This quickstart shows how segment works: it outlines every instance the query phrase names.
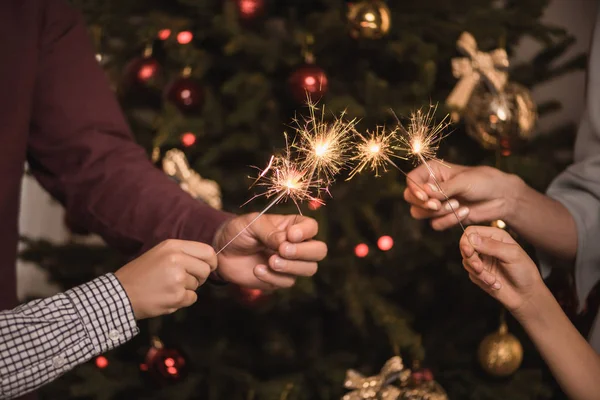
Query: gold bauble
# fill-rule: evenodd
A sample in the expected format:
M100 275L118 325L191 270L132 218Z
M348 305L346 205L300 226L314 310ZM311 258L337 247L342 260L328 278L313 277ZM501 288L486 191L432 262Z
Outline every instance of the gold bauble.
M478 141L484 148L492 150L500 149L510 153L512 148L530 139L537 120L537 108L528 89L521 85L509 82L501 93L492 93L484 83L479 84L473 92L463 114L468 134Z
M378 0L365 0L355 3L349 3L347 16L350 26L350 33L353 38L378 39L388 34L391 26L391 13L385 2Z
M515 336L509 333L506 324L502 323L498 331L487 336L483 340L480 344L478 351L478 355L479 361L483 369L488 373L497 377L504 377L513 374L521 365L523 358L523 349L521 344Z

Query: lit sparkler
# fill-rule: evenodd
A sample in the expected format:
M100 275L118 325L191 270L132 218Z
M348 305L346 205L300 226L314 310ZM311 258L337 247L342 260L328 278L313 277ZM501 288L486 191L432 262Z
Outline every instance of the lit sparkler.
M244 205L257 198L263 196L274 199L253 219L215 254L220 253L244 232L264 214L275 205L288 199L293 201L301 214L299 203L306 200L314 200L320 202L320 200L315 198L311 193L313 189L319 189L319 182L313 180L311 176L307 174L306 168L292 160L290 148L286 137L286 150L284 156L272 156L266 168L260 172L252 186L262 186L266 188L263 193L257 194L245 203Z
M334 177L348 164L348 151L351 145L350 141L355 131L356 119L344 121L344 113L339 117L335 117L332 123L325 121L325 107L319 108L308 98L309 116L302 121L296 119L294 128L299 142L294 145L302 159L302 163L311 178L319 181L326 187L334 181ZM321 115L316 115L319 110Z
M465 229L456 211L450 202L450 199L442 189L440 184L433 170L427 160L433 160L438 162L445 166L442 160L438 159L436 156L440 143L447 135L445 131L450 124L449 115L445 116L442 121L436 124L433 121L437 106L430 105L428 113L425 113L420 109L411 114L410 121L408 129L404 128L397 116L398 128L402 134L398 138L401 148L407 152L409 157L413 159L416 164L421 163L425 165L437 189L444 197L448 205L456 218L459 225L464 233Z

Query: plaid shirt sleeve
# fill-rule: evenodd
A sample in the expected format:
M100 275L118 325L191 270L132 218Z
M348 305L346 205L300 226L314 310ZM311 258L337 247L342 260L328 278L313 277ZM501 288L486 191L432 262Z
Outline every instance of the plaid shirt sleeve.
M12 398L30 391L55 379L77 365L126 342L139 332L130 302L118 279L112 274L107 274L80 286L48 298L29 302L9 311L0 311L0 398Z

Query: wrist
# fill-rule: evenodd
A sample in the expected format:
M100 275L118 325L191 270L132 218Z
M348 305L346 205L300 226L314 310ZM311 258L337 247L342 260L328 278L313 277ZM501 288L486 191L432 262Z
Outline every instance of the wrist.
M515 225L519 216L519 212L517 211L527 195L525 194L529 188L525 182L518 176L513 174L506 174L506 187L504 191L504 209L500 218L510 226Z
M544 321L548 312L551 312L553 303L554 304L559 307L558 304L550 291L540 278L540 281L527 291L528 298L523 303L523 305L514 310L510 310L512 315L525 327L529 325L538 325Z

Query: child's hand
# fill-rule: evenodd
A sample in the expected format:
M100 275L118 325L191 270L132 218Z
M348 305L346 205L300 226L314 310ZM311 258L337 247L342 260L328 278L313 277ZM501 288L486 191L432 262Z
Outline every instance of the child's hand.
M195 290L205 282L210 274L217 266L217 258L214 250L211 246L197 242L177 240L168 240L163 242L120 269L115 273L130 299L135 317L139 320L174 312L180 308L192 305L198 299Z
M497 228L477 226L472 226L467 229L460 242L460 248L465 269L469 272L470 279L489 294L497 299L510 311L514 313L523 310L523 306L528 304L530 300L544 285L537 267L527 254L506 231Z

